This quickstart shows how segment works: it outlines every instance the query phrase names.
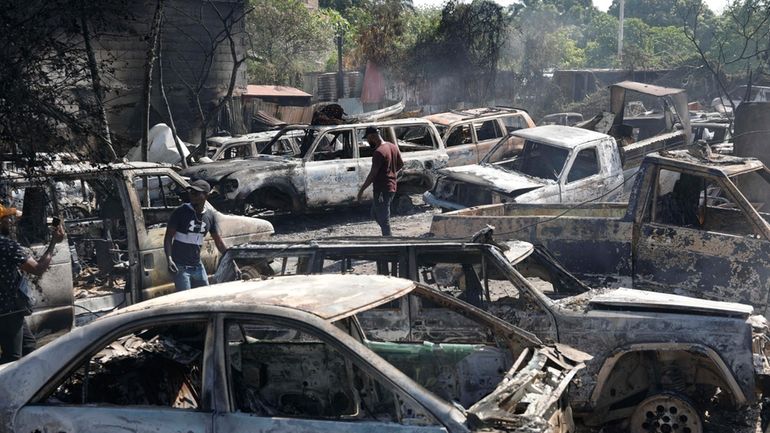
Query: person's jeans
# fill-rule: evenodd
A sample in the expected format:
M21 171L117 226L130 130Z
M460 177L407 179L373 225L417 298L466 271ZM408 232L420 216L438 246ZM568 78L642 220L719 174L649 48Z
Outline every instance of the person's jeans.
M0 364L2 364L20 359L22 355L23 329L24 321L24 315L20 312L0 316L0 350L2 350L2 354L0 354Z
M178 271L174 276L174 280L176 291L188 290L189 289L209 285L208 278L204 267L202 263L192 266L178 266Z
M378 224L380 226L383 236L391 236L391 230L389 222L390 214L390 206L395 194L394 192L386 192L374 192L374 198L371 209L371 214L373 218Z

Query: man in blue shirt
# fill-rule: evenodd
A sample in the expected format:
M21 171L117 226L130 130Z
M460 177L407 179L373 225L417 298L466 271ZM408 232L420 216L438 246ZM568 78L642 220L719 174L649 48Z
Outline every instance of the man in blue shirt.
M215 212L211 209L206 209L206 201L211 189L209 184L203 180L197 180L190 183L188 189L190 201L175 209L168 222L164 239L164 251L166 255L169 271L174 277L175 289L179 291L208 285L208 278L200 256L200 251L207 233L211 233L212 238L221 255L227 249L219 234Z

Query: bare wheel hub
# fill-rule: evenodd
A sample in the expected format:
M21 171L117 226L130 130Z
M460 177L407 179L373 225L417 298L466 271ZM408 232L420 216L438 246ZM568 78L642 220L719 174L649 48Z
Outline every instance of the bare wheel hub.
M638 405L631 416L631 433L703 433L701 417L693 406L685 399L677 395L666 393L660 393L647 398Z

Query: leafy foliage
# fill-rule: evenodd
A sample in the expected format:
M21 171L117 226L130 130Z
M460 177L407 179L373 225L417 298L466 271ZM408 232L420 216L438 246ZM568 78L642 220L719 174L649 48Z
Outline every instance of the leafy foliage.
M247 21L247 29L252 39L252 59L248 63L248 72L251 82L291 85L298 85L301 80L301 73L322 69L323 61L331 52L334 46L334 36L337 29L345 28L348 24L337 12L327 9L320 11L311 11L299 0L250 0L250 4L254 8Z

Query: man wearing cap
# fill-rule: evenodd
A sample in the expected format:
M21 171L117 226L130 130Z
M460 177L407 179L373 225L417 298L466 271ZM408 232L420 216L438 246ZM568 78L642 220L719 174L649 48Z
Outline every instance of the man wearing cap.
M64 239L64 231L61 224L52 229L49 245L41 257L37 261L33 258L14 240L9 237L16 220L17 212L15 208L0 205L0 348L2 352L0 356L0 364L20 359L22 355L26 309L19 309L21 294L19 288L20 279L24 277L19 271L41 276L50 267L55 245Z
M206 209L206 201L211 189L209 184L203 180L195 180L188 185L189 201L175 209L168 222L164 239L164 250L166 255L169 271L174 277L175 289L179 291L208 285L208 278L200 257L200 252L206 234L210 232L217 248L222 255L225 251L226 247L218 232L215 212L211 209Z
M372 164L370 172L358 192L357 200L361 201L364 190L371 184L373 188L373 199L371 214L380 227L383 236L392 236L389 221L391 203L397 190L397 173L404 165L399 149L395 144L383 140L376 127L370 126L365 129L365 136L369 146L373 148Z

